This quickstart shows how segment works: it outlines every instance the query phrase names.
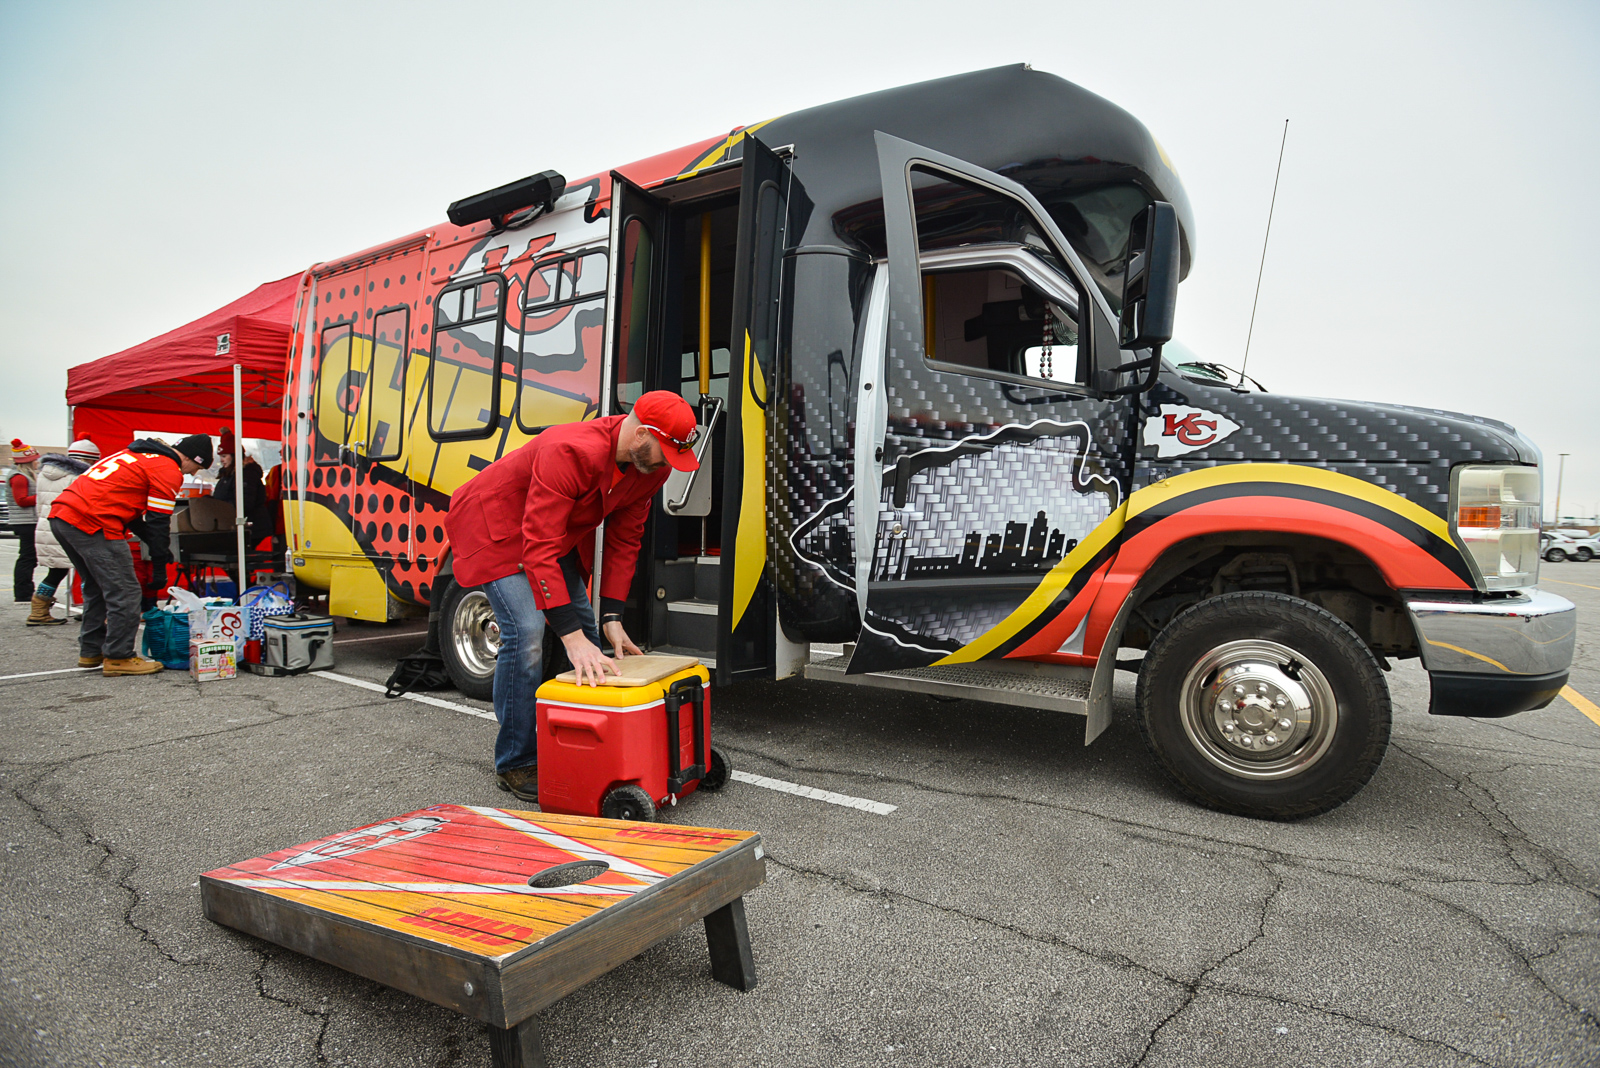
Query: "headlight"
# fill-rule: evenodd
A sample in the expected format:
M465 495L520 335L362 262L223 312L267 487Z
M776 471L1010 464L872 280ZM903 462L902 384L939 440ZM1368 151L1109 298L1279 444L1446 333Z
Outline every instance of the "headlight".
M1453 472L1450 506L1450 527L1477 575L1479 587L1487 592L1533 586L1538 578L1540 519L1540 475L1537 467L1517 466L1463 465Z

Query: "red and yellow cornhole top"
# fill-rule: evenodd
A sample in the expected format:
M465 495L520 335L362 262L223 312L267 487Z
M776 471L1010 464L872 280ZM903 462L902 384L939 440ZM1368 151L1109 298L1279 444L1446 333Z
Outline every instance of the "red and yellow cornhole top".
M755 832L619 821L472 806L439 805L206 872L206 877L492 958L508 956L755 836ZM608 870L584 881L545 889L532 887L528 880L560 864L600 861Z

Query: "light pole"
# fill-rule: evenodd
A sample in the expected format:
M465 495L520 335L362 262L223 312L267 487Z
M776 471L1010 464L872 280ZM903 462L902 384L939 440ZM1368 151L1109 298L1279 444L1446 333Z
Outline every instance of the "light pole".
M1559 527L1560 523L1561 486L1564 473L1564 462L1569 453L1559 453L1557 493L1555 499L1555 513L1553 517L1553 527Z

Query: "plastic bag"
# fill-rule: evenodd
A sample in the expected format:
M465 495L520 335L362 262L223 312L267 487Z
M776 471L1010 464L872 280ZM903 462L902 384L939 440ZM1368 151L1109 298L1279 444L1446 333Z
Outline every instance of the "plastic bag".
M241 600L241 604L247 611L249 640L259 641L264 638L266 618L290 615L296 610L286 582L280 582L254 586L247 590Z
M203 641L218 639L214 619L220 609L233 607L233 602L224 598L201 598L190 591L176 586L170 586L167 592L177 603L177 611L187 614L191 638ZM229 640L233 640L242 647L245 635L231 633L234 628L230 621L227 628L231 632L224 636ZM243 621L241 617L238 629L243 629Z

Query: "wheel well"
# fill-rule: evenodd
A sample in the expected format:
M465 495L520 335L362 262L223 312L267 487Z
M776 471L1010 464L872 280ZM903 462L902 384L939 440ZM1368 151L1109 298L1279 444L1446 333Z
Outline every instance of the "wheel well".
M1295 596L1322 607L1348 624L1376 654L1404 658L1418 655L1417 639L1404 603L1366 556L1346 545L1314 536L1267 532L1248 534L1233 532L1187 540L1167 550L1146 573L1132 594L1132 606L1119 645L1147 649L1155 636L1183 610L1210 597L1242 590L1270 590Z

